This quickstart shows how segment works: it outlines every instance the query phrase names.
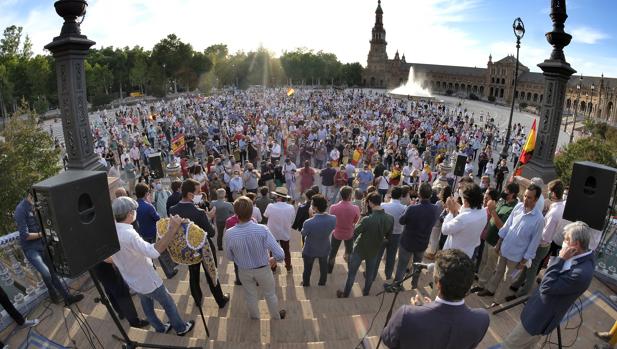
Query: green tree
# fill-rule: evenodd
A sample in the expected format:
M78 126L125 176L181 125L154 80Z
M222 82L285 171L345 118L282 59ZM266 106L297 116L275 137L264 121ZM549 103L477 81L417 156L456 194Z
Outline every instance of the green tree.
M573 165L577 161L591 161L613 167L617 167L616 154L615 148L601 139L592 136L590 137L583 137L568 145L557 154L554 161L557 174L562 181L567 184L570 183Z
M3 37L0 41L0 59L4 61L8 59L15 58L19 54L19 50L23 28L13 25L12 25L4 29Z
M16 116L7 121L4 129L0 134L0 169L0 182L2 186L0 193L0 234L4 235L16 231L12 215L16 206L32 185L59 172L60 168L60 151L54 147L53 140L49 134L37 125L37 121L33 115L26 107L17 111Z

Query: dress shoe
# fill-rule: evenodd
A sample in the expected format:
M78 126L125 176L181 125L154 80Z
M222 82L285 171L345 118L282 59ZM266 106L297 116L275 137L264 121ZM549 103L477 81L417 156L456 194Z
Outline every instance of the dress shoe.
M484 288L479 286L476 286L470 289L470 293L475 293L479 292L484 291Z
M284 319L285 319L286 315L286 310L282 309L284 310L280 310L279 313L281 320Z
M236 280L235 282L234 280L234 285L241 286L242 284L240 281Z
M516 295L509 295L511 296L506 296L505 299L506 302L509 302L518 298Z
M509 289L514 292L517 292L519 288L520 287L510 286Z
M73 295L69 295L65 301L65 305L68 306L69 306L83 300L84 296L81 294L75 294Z
M600 332L594 331L594 335L600 339L607 342L610 340L612 336L611 336L610 332Z
M337 298L347 298L347 296L345 296L343 291L339 290L337 290L336 293Z
M485 289L484 290L477 293L477 295L481 297L494 296L494 293L491 292Z
M304 284L306 283L302 282L299 284L304 287L310 287L310 284L308 283Z
M222 304L219 304L219 309L223 309L226 306L230 299L230 295L231 294L228 293L224 294L224 295Z
M318 286L325 286L326 285L325 281L324 283L318 283Z
M139 319L138 320L136 323L132 324L130 324L131 327L140 328L148 327L149 323L147 320Z

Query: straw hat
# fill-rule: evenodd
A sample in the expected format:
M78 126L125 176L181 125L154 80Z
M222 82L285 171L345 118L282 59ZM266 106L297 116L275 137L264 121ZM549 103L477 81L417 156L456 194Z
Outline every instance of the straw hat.
M274 195L275 195L289 199L292 198L288 195L288 191L286 187L278 187L274 190L276 191L270 192Z

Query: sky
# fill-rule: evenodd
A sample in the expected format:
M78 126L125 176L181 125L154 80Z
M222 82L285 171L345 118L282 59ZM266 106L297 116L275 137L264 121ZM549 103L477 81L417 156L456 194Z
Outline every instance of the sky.
M301 47L335 53L341 62L359 62L365 67L377 0L172 0L90 0L87 14L82 25L82 33L98 43L95 47L108 46L122 47L139 45L149 50L161 39L172 32L199 51L213 44L226 43L231 52L255 50L261 45L279 55L284 51ZM407 62L485 67L490 53L494 61L516 52L512 23L516 17L521 17L525 24L526 32L521 44L520 61L533 71L540 71L536 65L549 57L551 48L543 35L552 28L549 16L551 0L382 0L389 58L393 58L397 49L406 55ZM617 0L568 0L567 7L569 17L566 23L566 31L574 36L572 42L565 50L566 58L573 68L584 75L617 77L617 24L614 18L617 8ZM55 14L52 0L0 0L0 28L14 24L22 26L33 42L35 53L44 53L43 46L60 33L62 19Z

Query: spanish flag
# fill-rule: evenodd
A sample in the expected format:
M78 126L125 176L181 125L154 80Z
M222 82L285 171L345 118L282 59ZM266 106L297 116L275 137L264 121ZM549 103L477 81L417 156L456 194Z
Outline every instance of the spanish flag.
M288 97L289 96L293 96L291 95L295 94L295 89L291 88L289 88L287 92Z
M537 132L536 129L536 120L534 119L532 126L529 133L525 144L521 152L518 162L516 170L514 172L514 176L520 176L522 172L522 166L529 162L532 156L535 146Z

